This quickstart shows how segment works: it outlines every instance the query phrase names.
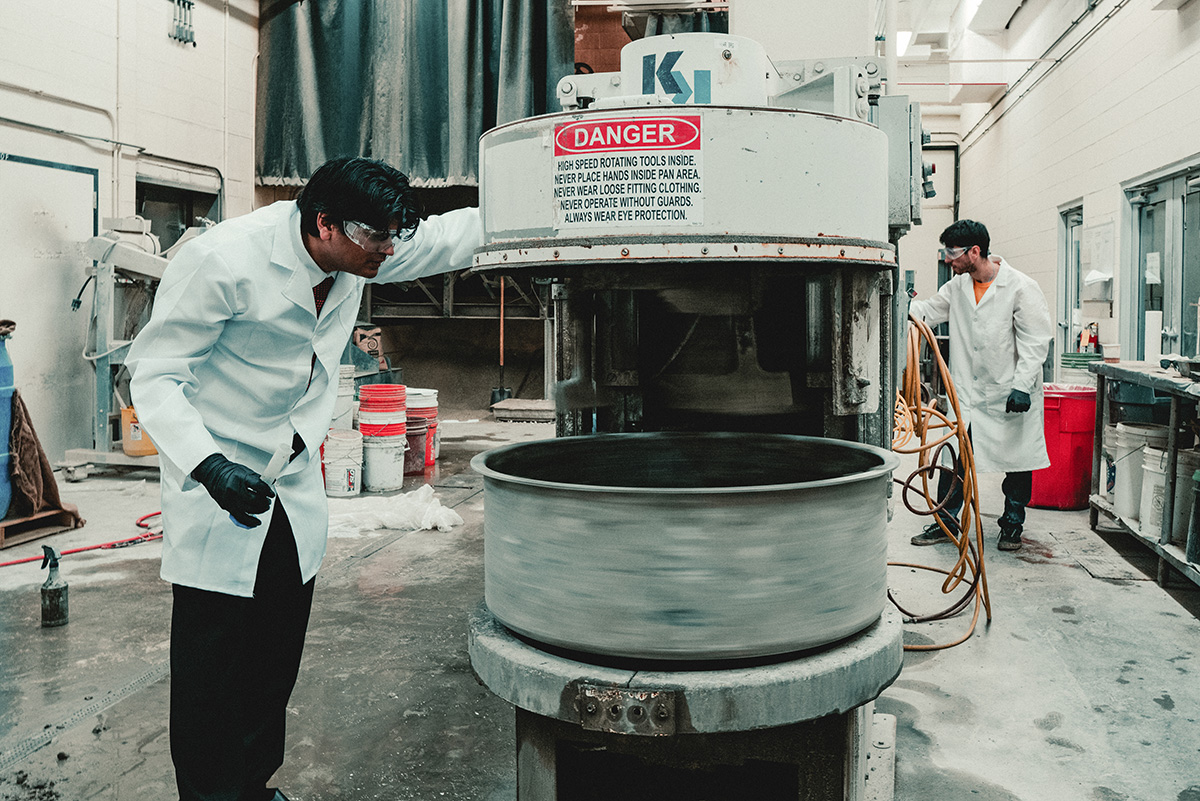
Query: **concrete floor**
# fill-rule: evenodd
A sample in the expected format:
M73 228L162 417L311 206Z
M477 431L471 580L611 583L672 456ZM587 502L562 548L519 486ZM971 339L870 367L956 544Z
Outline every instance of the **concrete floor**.
M1200 800L1200 622L1200 592L1190 585L1164 591L1153 580L1155 561L1124 534L1089 532L1086 513L1030 510L1024 550L1014 555L993 548L1000 476L982 476L983 506L990 529L986 561L994 618L963 645L937 652L908 652L901 677L877 701L876 709L898 717L895 798L1056 801ZM553 436L552 425L496 423L484 412L443 412L442 460L431 480L442 503L455 508L467 522L447 533L384 530L332 538L317 587L306 652L291 706L287 761L275 779L293 799L472 799L506 801L514 797L513 710L474 680L466 653L466 616L482 597L482 483L467 467L472 454L499 444ZM173 798L175 793L167 739L169 588L157 578L160 545L152 544L67 556L61 571L70 584L71 623L60 629L39 628L39 586L46 574L34 563L0 568L0 801ZM41 541L66 549L135 536L134 520L159 508L156 474L110 473L60 487L88 520L86 528L0 551L0 563L39 554ZM950 547L915 548L907 540L926 522L899 507L889 528L891 560L949 565ZM928 612L946 606L936 574L893 567L889 581L901 602ZM906 627L907 643L934 643L957 639L969 627L969 612L950 621Z

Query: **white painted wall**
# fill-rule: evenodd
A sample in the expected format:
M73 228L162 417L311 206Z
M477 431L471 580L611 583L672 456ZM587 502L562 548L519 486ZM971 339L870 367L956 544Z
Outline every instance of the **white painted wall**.
M226 218L252 209L254 190L253 138L258 4L255 0L199 0L194 7L195 47L169 39L175 5L165 0L5 0L0 32L0 154L92 169L99 172L98 217L134 215L139 158L221 173L223 180L221 207ZM48 237L7 237L5 246L23 248L16 258L0 258L0 317L17 320L17 332L8 343L18 384L50 460L60 460L67 448L91 447L92 367L81 355L87 339L90 292L80 312L65 313L91 262ZM48 209L78 218L78 182L66 182L63 189L34 193L6 219L6 227L30 230ZM72 197L55 198L52 191L70 192Z
M1115 310L1122 310L1122 291L1135 268L1130 255L1130 211L1120 184L1200 154L1200 2L1192 2L1177 10L1154 11L1150 2L1128 2L1034 87L1031 80L1016 87L997 109L979 119L979 114L964 113L960 216L982 221L989 227L996 252L1039 281L1053 310L1057 305L1058 225L1060 207L1082 198L1085 229L1112 223L1116 232ZM1005 39L1005 52L1026 57L1039 56L1085 7L1084 1L1029 0L1019 13ZM1072 43L1118 6L1121 0L1102 0L1067 43ZM1103 328L1114 333L1122 327L1116 319L1102 322ZM968 57L970 50L958 50L954 57Z
M876 0L839 0L835 3L828 0L737 0L730 4L730 33L751 38L762 44L771 60L782 60L874 55L874 45Z
M938 291L938 251L942 246L939 239L941 232L954 221L955 165L955 154L953 150L937 149L926 149L922 159L936 167L932 179L936 193L934 197L924 199L922 205L922 224L915 226L898 242L898 253L900 272L900 281L904 281L906 271L911 270L916 273L915 290L919 299L928 299Z

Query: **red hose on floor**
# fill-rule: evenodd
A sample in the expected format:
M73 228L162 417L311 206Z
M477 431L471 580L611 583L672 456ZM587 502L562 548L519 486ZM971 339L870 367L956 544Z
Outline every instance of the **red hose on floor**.
M162 514L160 511L141 516L135 521L135 525L146 530L143 534L131 538L62 551L60 556L100 549L114 549L151 541L162 539L161 527L152 528L146 521ZM44 556L35 556L27 558L5 562L0 562L0 567L4 567L43 560Z

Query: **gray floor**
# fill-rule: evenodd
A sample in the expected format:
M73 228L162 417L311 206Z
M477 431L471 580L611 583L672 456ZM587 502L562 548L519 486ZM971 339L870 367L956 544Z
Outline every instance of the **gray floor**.
M944 799L1114 801L1125 799L1200 801L1199 592L1190 585L1164 590L1153 579L1156 563L1124 534L1089 532L1086 512L1030 511L1024 549L1015 555L995 551L991 529L985 558L994 618L964 644L941 652L907 653L902 676L877 700L877 710L897 715L896 799ZM549 424L497 424L484 413L443 413L443 460L431 480L442 503L459 511L467 522L447 533L384 530L332 538L317 588L305 657L291 707L287 760L276 780L293 799L510 799L514 797L513 710L474 681L466 653L466 616L482 595L482 500L479 480L467 468L471 454L500 443L552 436ZM153 799L174 797L167 737L169 587L157 579L159 544L67 556L62 573L70 584L71 623L60 629L39 628L39 564L0 567L0 801L41 799ZM135 536L134 520L158 508L156 474L106 474L60 487L88 520L87 527L42 541L66 549ZM893 566L889 580L901 603L929 612L947 606L937 574ZM899 507L889 530L892 560L949 566L950 547L912 547L907 540L925 522ZM935 644L959 638L970 625L970 611L949 621L907 626L906 642ZM983 507L992 530L1000 503L999 476L982 476ZM37 541L0 551L0 563L41 553Z

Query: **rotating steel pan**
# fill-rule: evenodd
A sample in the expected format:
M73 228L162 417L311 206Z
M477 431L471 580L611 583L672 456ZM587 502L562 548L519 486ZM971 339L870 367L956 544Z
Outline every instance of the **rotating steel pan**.
M605 656L693 661L776 655L825 645L864 629L879 617L885 604L887 487L899 458L873 446L831 439L772 434L712 433L648 433L570 437L501 447L475 456L471 466L485 477L485 600L495 617L514 632L550 645Z

